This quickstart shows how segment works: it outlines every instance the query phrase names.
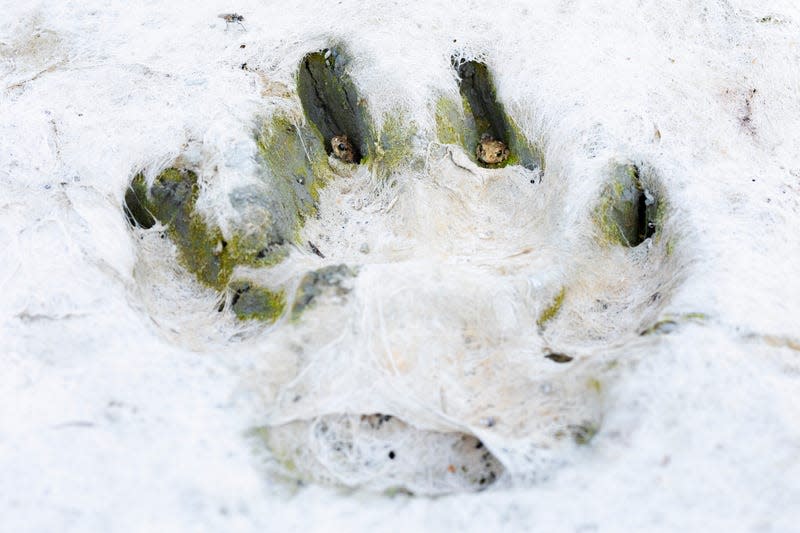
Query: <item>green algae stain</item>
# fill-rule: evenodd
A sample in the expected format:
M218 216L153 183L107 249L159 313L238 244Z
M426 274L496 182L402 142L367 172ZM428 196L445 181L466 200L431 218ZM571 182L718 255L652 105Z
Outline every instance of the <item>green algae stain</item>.
M682 318L686 320L705 321L709 318L707 314L699 312L692 312L688 313L682 314Z
M604 194L599 201L597 206L594 211L593 218L598 229L603 243L612 243L627 244L622 231L614 216L614 210L613 199L608 194Z
M261 165L260 182L233 189L228 198L234 211L241 219L226 238L218 226L209 222L196 208L200 191L197 174L191 170L168 168L161 172L149 187L143 175L139 174L133 178L125 195L125 212L130 224L149 229L158 221L165 226L167 234L178 248L178 261L202 283L218 290L224 290L236 266L266 267L276 264L287 256L290 242L296 241L305 219L316 214L319 191L331 174L321 140L308 130L298 127L286 116L276 115L255 134ZM263 311L237 313L237 316L272 321L282 306L281 297L262 294Z
M439 142L445 144L454 144L464 146L468 145L465 138L466 128L465 118L462 111L454 101L445 97L441 97L437 101L435 109L435 117L437 137Z
M403 113L385 115L378 139L371 152L372 156L365 161L379 177L384 177L405 165L420 171L424 164L424 160L420 157L415 155L414 148L414 141L418 128L416 123L407 121Z
M552 303L542 312L537 320L537 324L541 329L558 314L563 304L566 292L565 287L562 287L558 294L555 297Z
M508 114L506 117L510 133L508 145L510 150L510 156L503 164L503 166L514 165L520 165L530 170L537 169L544 173L545 165L543 152L533 144L529 142L519 126Z
M709 316L701 312L689 312L680 314L665 314L651 326L640 332L642 336L657 334L670 334L683 324L688 323L692 323L703 324L709 320Z
M671 238L667 241L666 246L666 251L667 257L671 257L674 253L675 247L675 238Z
M594 392L598 394L601 393L602 389L602 385L600 381L598 379L594 378L590 378L587 382L587 387Z
M203 284L219 290L225 287L235 267L239 265L264 266L280 261L286 253L285 249L275 248L270 232L266 228L248 233L236 233L226 240L219 227L209 224L196 207L199 191L197 176L193 171L170 168L160 173L148 189L144 176L139 174L133 178L125 199L127 212L136 224L143 227L152 227L156 220L166 227L166 232L178 249L179 262Z
M169 168L160 173L148 191L143 174L138 174L132 181L129 191L134 191L135 199L126 194L126 207L142 227L152 226L157 220L167 227L167 233L177 246L181 263L197 276L198 280L207 285L218 288L224 286L230 273L221 257L225 252L221 232L217 229L209 227L204 220L194 209L199 193L197 175L191 171Z
M280 201L276 207L282 207L286 213L283 217L287 222L283 234L290 234L302 221L298 219L315 214L319 197L319 189L323 187L332 174L327 162L327 155L323 146L322 138L311 131L294 123L289 117L276 113L259 131L256 139L263 165L267 171L265 177L270 190L270 194Z

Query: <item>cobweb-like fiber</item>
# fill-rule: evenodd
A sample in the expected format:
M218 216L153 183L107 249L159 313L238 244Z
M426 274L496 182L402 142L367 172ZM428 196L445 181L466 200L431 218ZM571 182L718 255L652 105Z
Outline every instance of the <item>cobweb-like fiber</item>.
M0 531L391 530L791 530L797 522L798 364L800 176L800 76L797 40L800 13L793 2L710 1L536 2L358 2L291 4L248 0L238 4L182 2L136 4L31 2L5 6L0 26L0 304ZM228 235L247 220L229 202L231 190L265 184L255 135L278 114L306 127L296 88L297 65L306 54L334 45L347 50L351 76L378 132L394 120L412 132L407 159L389 171L327 163L333 173L285 260L271 268L236 270L234 276L287 294L287 311L273 324L235 320L230 296L202 287L184 267L162 226L131 230L121 207L127 186L138 171L151 180L172 164L193 169L199 177L198 211ZM436 115L444 100L462 104L451 58L483 60L491 71L499 99L523 136L542 150L542 168L479 169L464 146L440 142ZM636 164L646 188L666 206L659 233L633 249L606 242L595 211L616 165ZM307 273L343 265L355 273L320 285L312 303L294 320L290 309ZM246 31L217 17L234 10L244 15Z

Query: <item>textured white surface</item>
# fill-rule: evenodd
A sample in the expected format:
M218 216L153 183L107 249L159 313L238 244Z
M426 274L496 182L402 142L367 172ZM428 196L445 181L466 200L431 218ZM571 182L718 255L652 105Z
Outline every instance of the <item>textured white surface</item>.
M0 468L0 531L492 530L591 531L649 530L792 531L800 519L800 279L800 237L800 12L793 2L708 1L534 2L343 2L216 2L34 2L4 6L0 30ZM301 326L240 327L214 311L215 295L197 288L175 265L170 246L153 235L133 235L120 208L126 185L140 168L153 174L182 155L206 171L201 207L224 221L223 193L252 173L253 127L280 107L298 112L293 77L301 56L331 43L345 43L355 60L352 72L375 117L400 110L418 125L426 168L394 176L396 188L375 188L363 169L323 190L321 218L303 229L309 240L325 236L327 263L357 261L364 264L344 310L333 302L312 309ZM310 485L294 489L275 476L265 449L246 434L254 427L338 413L390 412L421 429L476 433L504 463L510 475L494 490L433 498L389 497ZM494 172L459 169L463 155L432 144L433 112L441 94L458 97L448 61L453 52L484 58L494 73L500 99L528 136L544 144L547 169L540 184L513 169ZM629 251L597 247L590 215L610 165L628 159L645 162L671 205L664 231L675 242ZM600 431L587 447L552 439L552 428L571 419L600 420ZM638 331L663 314L703 313L707 320L687 322L669 335L639 337ZM298 249L283 267L263 275L267 283L327 264ZM563 311L542 335L534 321L562 284L568 288ZM544 345L579 356L566 370L541 357ZM246 32L216 17L232 10L245 15ZM663 293L658 308L643 306L657 289ZM296 389L305 392L303 402L284 402ZM299 342L307 348L304 360L289 348ZM593 313L597 299L609 304L609 312ZM474 329L468 342L458 328Z

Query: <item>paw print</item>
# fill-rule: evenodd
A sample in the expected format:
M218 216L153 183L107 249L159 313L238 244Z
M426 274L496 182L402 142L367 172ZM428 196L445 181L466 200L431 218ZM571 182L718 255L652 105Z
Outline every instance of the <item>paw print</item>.
M684 268L670 224L670 206L655 167L620 155L597 168L595 196L573 202L559 153L548 156L546 139L521 126L500 102L488 65L475 59L453 58L452 67L460 100L445 94L431 101L431 127L405 122L402 115L374 117L349 68L350 59L340 46L305 55L298 65L296 90L255 133L259 174L252 185L233 189L224 201L237 216L235 225L214 224L201 208L207 169L177 163L149 180L144 173L135 175L125 196L125 210L135 236L162 244L142 247L140 268L154 315L163 313L170 288L155 271L183 272L180 283L197 283L205 296L185 299L188 290L174 290L183 314L204 326L194 337L218 346L250 341L265 357L264 388L270 423L253 434L273 452L275 468L284 475L334 484L431 494L483 489L494 483L546 475L564 461L563 454L572 447L589 445L602 428L604 393L625 360L625 344L664 334L686 317L663 315Z

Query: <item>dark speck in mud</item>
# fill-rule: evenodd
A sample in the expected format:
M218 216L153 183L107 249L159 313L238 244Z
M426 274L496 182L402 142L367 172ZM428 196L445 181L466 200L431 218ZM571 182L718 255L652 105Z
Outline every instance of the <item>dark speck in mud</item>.
M655 293L651 295L650 300L651 302L655 302L661 299L661 293L659 292L655 292Z
M572 361L573 357L564 354L558 353L551 353L544 356L548 359L557 363L567 363Z
M308 241L308 244L312 252L321 258L325 258L325 256L319 249L319 248L310 241Z

